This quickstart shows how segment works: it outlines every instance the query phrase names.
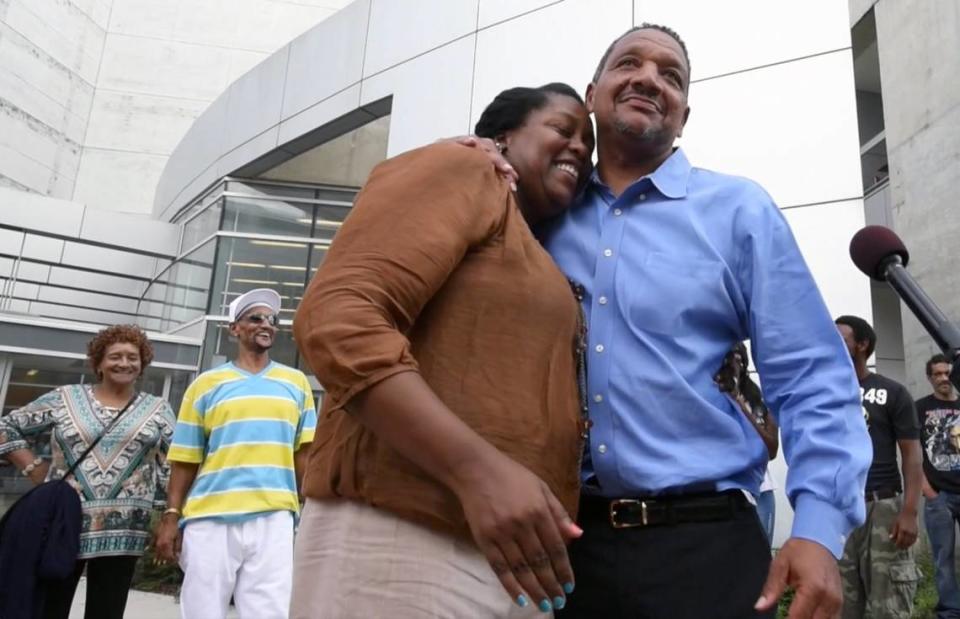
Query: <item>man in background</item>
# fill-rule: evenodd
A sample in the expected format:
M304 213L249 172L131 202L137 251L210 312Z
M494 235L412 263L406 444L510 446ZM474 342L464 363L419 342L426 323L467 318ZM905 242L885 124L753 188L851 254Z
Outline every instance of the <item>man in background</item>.
M172 470L167 493L168 503L157 533L157 555L164 560L179 560L185 575L180 600L183 619L224 619L232 595L241 617L279 619L287 617L291 595L294 517L299 509L298 488L307 444L313 441L317 415L308 378L300 371L270 360L269 351L275 342L281 298L274 290L256 289L239 296L229 306L229 328L238 343L237 359L203 373L186 389L169 453Z
M926 362L926 375L933 389L932 393L916 402L923 449L924 494L925 498L924 520L932 551L939 600L936 609L938 619L960 619L960 588L957 581L955 562L956 525L960 518L960 451L957 447L957 438L960 433L960 402L950 379L952 364L943 354L936 354Z
M859 381L863 413L873 445L873 459L866 482L866 522L849 536L839 565L844 589L843 619L910 618L919 574L915 566L911 549L918 536L917 510L923 481L918 426L912 398L905 387L886 377L869 371L867 361L874 352L877 339L874 329L862 318L847 315L836 318L836 325L847 346ZM897 448L901 455L901 471L897 467Z

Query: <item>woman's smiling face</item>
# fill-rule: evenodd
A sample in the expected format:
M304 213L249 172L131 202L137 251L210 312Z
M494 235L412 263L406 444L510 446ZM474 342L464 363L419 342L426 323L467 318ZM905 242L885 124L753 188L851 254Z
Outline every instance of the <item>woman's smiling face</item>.
M124 386L136 381L142 371L142 365L140 351L136 344L129 342L117 342L107 347L102 360L97 367L98 372L103 382L119 386Z
M554 216L570 207L588 170L594 146L593 127L585 107L572 97L551 93L545 106L530 112L522 125L504 134L502 141L506 147L505 156L519 174L518 193L521 210L529 225Z

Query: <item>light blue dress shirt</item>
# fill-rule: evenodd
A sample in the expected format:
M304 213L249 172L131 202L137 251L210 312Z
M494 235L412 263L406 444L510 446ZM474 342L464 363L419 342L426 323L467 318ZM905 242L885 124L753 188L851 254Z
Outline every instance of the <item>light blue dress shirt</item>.
M789 467L786 492L796 511L792 535L821 543L839 558L848 532L864 521L864 483L873 453L860 408L859 389L851 360L782 214L765 191L752 181L692 167L679 149L652 174L635 181L618 198L594 175L578 205L540 231L541 239L566 274L585 286L584 304L589 323L588 390L592 427L583 469L584 491L614 498L698 490L706 486L718 490L738 488L757 495L769 456L756 430L712 380L733 342L749 339L767 403L780 425L784 453Z

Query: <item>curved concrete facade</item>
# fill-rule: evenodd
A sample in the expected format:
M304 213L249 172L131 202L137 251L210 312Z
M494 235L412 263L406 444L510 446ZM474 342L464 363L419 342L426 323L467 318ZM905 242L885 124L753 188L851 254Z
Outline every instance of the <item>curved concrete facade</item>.
M347 4L348 0L197 0L176 3L168 0L0 0L0 186L75 202L95 209L148 214L154 201L154 189L169 154L195 119L225 87L298 34Z
M153 215L168 220L220 177L252 166L264 169L300 151L304 137L337 130L391 112L387 154L391 156L446 136L468 133L486 102L505 87L565 81L583 91L609 41L633 25L645 22L663 23L677 30L687 43L692 61L691 116L680 141L694 165L754 178L768 189L788 218L832 312L872 316L868 283L847 258L847 243L864 219L849 18L845 1L828 0L788 3L748 0L733 4L686 0L406 0L357 0L272 55L228 88L194 124L169 159L157 190ZM781 460L772 468L782 488L778 493L782 515L788 508L783 496L784 468ZM789 517L779 519L777 540L788 534Z

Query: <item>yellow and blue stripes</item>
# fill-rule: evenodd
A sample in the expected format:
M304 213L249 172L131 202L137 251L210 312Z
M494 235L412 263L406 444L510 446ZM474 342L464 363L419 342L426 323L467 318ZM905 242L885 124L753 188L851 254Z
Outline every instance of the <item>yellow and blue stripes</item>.
M260 513L283 510L298 511L298 501L294 465L294 451L313 440L317 419L312 393L306 376L298 370L273 362L258 374L251 374L229 363L204 373L191 384L184 397L168 457L172 461L201 464L183 510L184 523L196 518L241 519Z

